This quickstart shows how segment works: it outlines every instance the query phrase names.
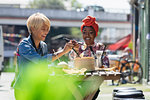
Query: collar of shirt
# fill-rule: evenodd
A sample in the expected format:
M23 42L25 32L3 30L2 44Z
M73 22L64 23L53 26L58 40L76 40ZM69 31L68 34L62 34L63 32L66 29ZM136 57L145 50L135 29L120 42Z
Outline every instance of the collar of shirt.
M86 50L90 48L84 43L81 48L82 50ZM92 48L96 48L96 44L95 41L93 45L92 46L91 44Z
M36 48L34 41L31 35L28 37L28 39L31 44L35 49L38 54L43 55L42 50L41 42L40 41L39 48Z

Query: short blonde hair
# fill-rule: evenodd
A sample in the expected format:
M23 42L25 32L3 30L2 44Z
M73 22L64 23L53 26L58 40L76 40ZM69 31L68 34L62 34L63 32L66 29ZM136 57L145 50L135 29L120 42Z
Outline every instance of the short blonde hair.
M43 24L44 24L49 27L49 31L50 29L50 21L44 14L37 12L39 13L35 13L30 16L27 20L27 27L30 34L33 33L31 31L31 27L35 28L36 29L37 29L43 26Z

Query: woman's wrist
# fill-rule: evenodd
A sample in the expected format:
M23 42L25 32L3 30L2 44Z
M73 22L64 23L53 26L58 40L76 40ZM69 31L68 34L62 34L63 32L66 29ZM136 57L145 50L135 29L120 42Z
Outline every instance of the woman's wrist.
M70 49L71 50L67 49L68 50L63 49L62 53L65 54L69 52L70 51L72 50Z

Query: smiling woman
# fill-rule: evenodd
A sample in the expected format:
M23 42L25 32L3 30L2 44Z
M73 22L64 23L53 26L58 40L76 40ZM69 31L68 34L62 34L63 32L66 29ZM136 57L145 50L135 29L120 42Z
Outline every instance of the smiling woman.
M103 51L105 50L105 46L101 43L95 43L94 41L96 36L98 36L98 29L99 29L98 25L96 21L96 18L91 16L88 16L82 20L83 24L81 26L81 30L83 39L85 43L77 44L76 45L74 48L80 56L81 58L78 59L77 57L79 57L73 52L71 52L70 55L71 58L74 58L75 66L75 67L82 68L80 67L85 67L85 68L89 67L88 70L93 70L93 67L95 67L94 63L97 59L96 55L95 55L97 50L98 52L99 50ZM102 60L103 68L104 67L109 67L109 60L107 56L108 55L104 55L101 60ZM99 93L99 89L98 89L94 97L90 97L94 99L91 100L95 100L97 97ZM85 60L83 62L85 61L84 65L86 64L86 66L83 66L81 63L81 60ZM98 66L101 67L102 67L102 66ZM99 62L99 59L98 60Z
M33 64L35 64L34 68L35 66L37 69L37 65L44 61L47 64L52 61L54 61L65 54L69 52L73 46L73 42L71 41L68 42L61 51L59 51L54 54L48 54L47 45L44 41L50 29L50 21L44 14L40 13L34 13L28 18L27 23L27 27L30 34L28 38L24 38L19 44L17 48L17 63L18 71L16 74L16 80L13 86L15 89L15 94L16 100L23 100L18 98L20 97L18 97L21 92L22 94L24 90L23 89L20 85L22 83L24 83L24 76L27 70L27 66L32 63ZM48 65L47 66L48 68Z
M39 45L40 41L44 41L50 29L50 21L45 15L38 13L36 13L32 15L28 18L27 23L28 30L30 34L31 34L33 39L34 39L34 41L36 48L39 48Z
M82 37L84 41L84 43L75 44L77 45L73 48L76 50L80 57L91 57L96 56L93 54L96 54L96 51L99 50L103 51L105 47L102 43L97 43L94 41L96 37L97 35L98 37L98 29L99 29L97 21L96 23L96 18L91 16L88 16L82 20L83 24L81 26ZM102 60L105 67L109 67L109 61L107 57L108 56L103 56L105 57L101 59L104 59ZM73 52L71 52L70 55L71 58L75 58L78 56Z
M84 19L83 20L83 24L81 26L81 30L83 38L86 44L89 46L94 44L94 40L98 33L98 25L96 21L94 20L96 20L95 17L88 16Z

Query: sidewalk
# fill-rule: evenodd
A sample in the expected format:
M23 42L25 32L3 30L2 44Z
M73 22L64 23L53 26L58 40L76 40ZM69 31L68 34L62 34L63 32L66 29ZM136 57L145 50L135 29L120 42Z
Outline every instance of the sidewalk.
M14 95L13 89L10 88L11 81L13 80L15 74L13 73L2 73L0 77L0 100L15 100Z
M2 73L2 75L0 77L0 100L15 100L14 95L14 93L13 89L10 88L11 81L12 81L15 75L14 73ZM117 86L108 86L106 80L100 87L100 91L101 91L97 99L98 100L112 100L112 97L113 89L116 88ZM122 87L122 86L129 87L135 87L135 88L143 91L144 93L144 97L145 95L146 100L150 100L150 86L147 86L139 84L123 84L125 85L121 85L117 87Z
M113 89L117 87L133 87L137 89L138 90L142 90L145 98L145 100L150 100L150 85L135 84L124 84L117 86L111 86L107 85L107 82L109 81L104 81L102 85L101 84L100 89L101 91L97 100L112 100L112 97ZM109 83L110 85L110 80Z

